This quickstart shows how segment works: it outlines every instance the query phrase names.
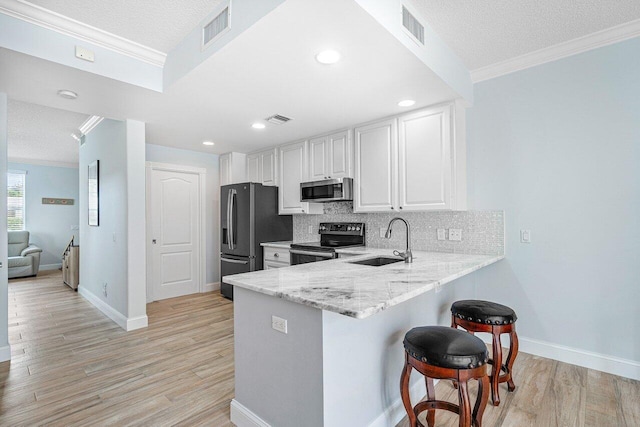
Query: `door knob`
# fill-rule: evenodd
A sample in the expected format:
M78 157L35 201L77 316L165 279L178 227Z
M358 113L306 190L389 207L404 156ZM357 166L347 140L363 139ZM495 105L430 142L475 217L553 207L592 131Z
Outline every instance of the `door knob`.
M152 242L152 244L156 244L157 243L156 239L153 239Z

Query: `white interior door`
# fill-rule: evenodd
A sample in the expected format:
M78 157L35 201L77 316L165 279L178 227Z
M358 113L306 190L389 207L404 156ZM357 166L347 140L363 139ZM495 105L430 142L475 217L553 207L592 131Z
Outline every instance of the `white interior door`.
M152 223L151 244L152 279L151 284L154 300L170 298L199 292L199 272L201 259L200 247L201 233L199 229L200 197L200 174L162 170L151 170L151 192L150 214Z

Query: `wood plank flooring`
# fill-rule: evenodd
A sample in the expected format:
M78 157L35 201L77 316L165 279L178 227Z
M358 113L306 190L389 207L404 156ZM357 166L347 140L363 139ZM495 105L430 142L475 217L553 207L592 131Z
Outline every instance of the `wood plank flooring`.
M501 406L495 407L489 402L483 417L483 426L502 427L540 426L605 427L640 427L640 382L520 352L514 364L514 380L517 387L515 392L509 394L506 383L500 385ZM457 403L457 392L448 381L440 381L436 386L436 398ZM458 427L458 415L443 411L436 411L436 427ZM470 395L474 403L477 390L477 382L470 382ZM409 427L406 416L396 427ZM426 411L419 419L426 425ZM419 375L414 371L411 375Z
M0 426L97 426L118 425L168 426L172 425L229 427L229 403L234 394L233 345L233 305L215 293L199 294L148 304L149 328L126 333L80 296L62 283L60 272L42 272L35 278L12 280L9 284L9 332L13 355L12 362L0 363ZM501 404L498 408L488 405L482 425L492 427L531 426L640 426L640 382L627 379L526 354L521 352L514 367L514 376L518 390L507 394L505 383L501 385ZM450 384L443 381L436 386L437 397L456 402L457 394ZM439 410L436 416L436 426L457 426L457 416ZM397 426L408 426L406 419ZM473 384L470 391L475 394L477 388Z
M9 337L13 355L11 362L0 363L0 426L31 426L40 425L63 426L143 425L156 426L183 425L231 426L229 419L229 405L234 392L233 348L233 305L215 293L199 294L148 304L149 328L127 333L63 283L59 271L40 273L37 278L11 280L9 284Z

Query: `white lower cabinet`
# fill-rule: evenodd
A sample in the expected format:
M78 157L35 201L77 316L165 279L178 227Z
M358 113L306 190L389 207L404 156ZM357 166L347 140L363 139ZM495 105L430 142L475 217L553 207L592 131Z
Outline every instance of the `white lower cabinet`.
M249 182L257 182L265 185L274 186L278 186L277 171L277 149L271 149L249 154L247 156L247 174Z
M290 257L289 250L284 248L278 247L274 247L264 246L263 263L263 269L266 270L276 268L286 267L290 265Z
M301 202L300 183L308 180L308 141L302 141L291 144L289 144L278 147L280 185L278 194L279 202L279 214L283 215L292 214L323 214L323 206L318 203Z
M464 164L461 160L456 164L454 155L456 146L452 133L452 115L454 104L425 109L394 118L355 128L355 141L354 212L409 211L464 209L463 202L456 205L456 200L465 201L465 194L456 194L456 190L464 191ZM455 185L456 181L461 185L458 189Z

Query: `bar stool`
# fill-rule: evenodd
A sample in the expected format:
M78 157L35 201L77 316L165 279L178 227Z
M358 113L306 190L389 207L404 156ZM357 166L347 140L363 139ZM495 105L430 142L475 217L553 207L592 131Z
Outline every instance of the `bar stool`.
M492 302L479 300L462 300L453 303L451 307L452 317L452 328L462 327L472 334L476 332L484 332L492 334L493 338L492 344L493 352L492 359L488 361L492 366L492 371L490 376L492 400L494 406L498 406L500 402L498 385L507 381L508 391L513 392L516 387L512 378L513 365L518 353L518 340L515 328L515 323L517 319L516 313L509 307ZM505 364L502 363L502 349L500 335L507 332L510 337L510 348Z
M401 377L400 385L401 397L409 419L410 427L425 426L416 419L422 411L427 410L427 422L429 427L435 426L435 409L443 409L459 414L459 427L481 426L482 417L487 404L489 383L487 372L488 351L485 344L480 339L460 330L439 326L425 326L411 329L404 337L405 363ZM444 401L436 400L433 379L444 379L458 381L458 386L459 405ZM413 407L410 400L409 389L410 375L413 367L425 377L428 398ZM467 382L471 379L478 379L478 393L473 410L471 411Z

